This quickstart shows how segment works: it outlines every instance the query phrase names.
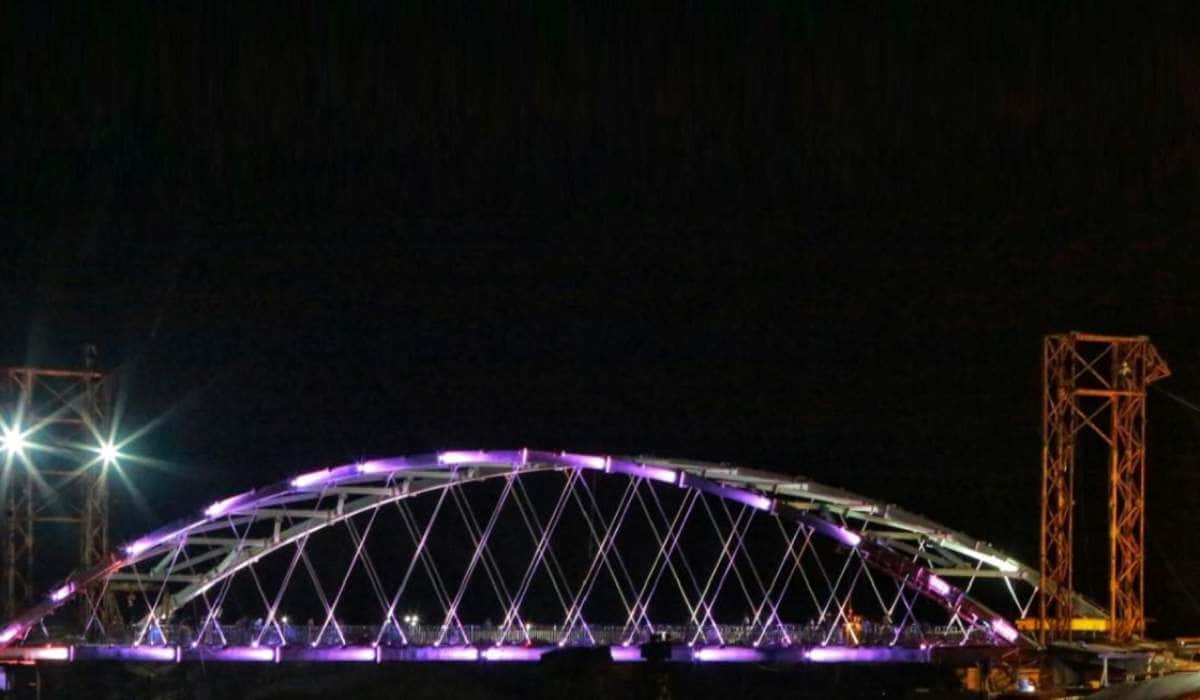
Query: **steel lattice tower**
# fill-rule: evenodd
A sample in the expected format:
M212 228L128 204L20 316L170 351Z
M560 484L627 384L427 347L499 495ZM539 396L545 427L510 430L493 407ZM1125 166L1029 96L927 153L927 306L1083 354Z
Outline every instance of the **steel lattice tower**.
M1109 539L1109 637L1116 641L1128 641L1145 633L1144 594L1145 436L1147 385L1169 375L1169 369L1147 337L1107 336L1075 332L1045 336L1043 346L1043 425L1040 570L1040 641L1070 638L1073 630L1073 523L1075 466L1078 444L1091 434L1107 448Z
M84 568L100 560L108 550L109 501L106 465L98 456L97 446L109 436L108 427L111 414L112 382L95 369L54 369L22 367L0 370L0 414L7 428L25 433L29 448L5 453L0 478L0 501L4 506L2 561L4 606L7 614L13 614L34 599L36 587L47 582L35 580L39 532L53 524L78 526L78 568ZM110 619L116 603L110 599L102 601L102 618Z

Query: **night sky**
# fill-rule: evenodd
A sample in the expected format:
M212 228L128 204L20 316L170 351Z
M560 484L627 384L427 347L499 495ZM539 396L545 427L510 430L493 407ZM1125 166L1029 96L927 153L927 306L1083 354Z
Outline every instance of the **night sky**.
M119 489L114 528L118 540L195 510L219 497L323 464L454 447L530 447L727 461L808 476L900 504L1037 562L1041 335L1070 329L1150 335L1175 374L1150 395L1148 607L1158 634L1200 633L1200 514L1200 405L1200 128L1200 17L1193 2L1111 10L1084 3L884 3L872 11L798 0L718 10L703 2L655 12L534 1L518 11L478 10L473 3L290 4L290 11L201 3L123 11L95 1L0 9L0 363L71 364L88 341L120 378L127 430L166 417L128 450L166 461L170 467L128 466L152 513ZM1102 465L1084 468L1078 538L1085 550L1105 540ZM1084 591L1102 592L1107 562L1087 555L1076 567Z

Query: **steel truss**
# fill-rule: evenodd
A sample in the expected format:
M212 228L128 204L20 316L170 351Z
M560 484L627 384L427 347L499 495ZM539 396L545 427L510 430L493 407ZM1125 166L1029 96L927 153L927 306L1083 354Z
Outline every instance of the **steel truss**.
M1040 637L1043 644L1055 639L1070 639L1075 618L1090 616L1073 608L1073 524L1075 468L1078 448L1091 440L1104 448L1108 459L1109 585L1108 634L1114 641L1128 641L1144 634L1144 559L1146 386L1169 375L1169 369L1146 336L1124 337L1074 333L1045 336L1043 346L1043 472L1041 496L1041 578L1044 583L1039 603Z
M0 416L4 429L27 435L29 450L4 451L0 485L0 497L5 513L3 525L4 545L0 558L0 570L3 574L5 616L13 616L36 599L35 563L45 556L46 544L40 557L35 545L46 536L46 529L56 524L78 527L78 556L70 564L86 570L108 557L108 488L106 468L92 448L102 436L108 437L107 427L111 414L112 385L101 372L90 369L73 370L22 367L5 369L0 372ZM98 611L108 622L116 611L111 600L104 600L104 610ZM46 571L39 571L38 578L47 579ZM85 616L97 610L84 611Z
M632 660L640 645L661 638L675 643L674 655L694 660L755 661L923 660L931 647L968 645L1017 646L1034 644L1011 621L1027 615L1037 593L1038 572L990 546L903 510L809 480L718 464L525 450L449 451L324 468L213 503L195 518L178 521L126 544L102 564L63 581L42 602L0 627L0 658L84 658L254 660L522 660L562 647L610 647L615 660ZM116 628L93 615L79 627L55 614L71 598L94 599L114 591L124 598L132 625ZM1094 604L1079 597L1074 606L1103 614Z

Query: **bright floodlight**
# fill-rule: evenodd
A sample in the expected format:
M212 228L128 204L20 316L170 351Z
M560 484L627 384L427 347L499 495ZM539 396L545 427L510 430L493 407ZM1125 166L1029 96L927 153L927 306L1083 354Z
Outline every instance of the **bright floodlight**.
M23 434L17 429L13 427L6 427L0 437L0 446L9 454L20 454L28 445Z
M105 467L114 464L117 460L118 456L118 450L115 444L110 441L104 441L99 448L99 459Z

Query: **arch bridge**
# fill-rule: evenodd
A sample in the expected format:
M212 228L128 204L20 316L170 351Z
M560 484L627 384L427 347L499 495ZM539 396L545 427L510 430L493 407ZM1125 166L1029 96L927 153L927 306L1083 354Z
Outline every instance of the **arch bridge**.
M614 662L659 658L700 662L924 662L946 650L966 648L1002 653L1037 645L1015 625L1036 599L1039 572L986 543L899 508L811 480L723 464L519 449L499 451L446 451L326 467L218 501L196 514L128 542L91 570L76 572L49 591L40 602L0 627L0 661L244 661L248 662L529 661L572 647L605 650ZM1099 618L1105 611L1080 596L1074 609Z

